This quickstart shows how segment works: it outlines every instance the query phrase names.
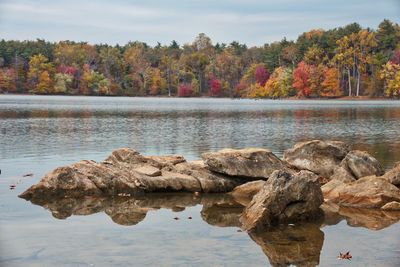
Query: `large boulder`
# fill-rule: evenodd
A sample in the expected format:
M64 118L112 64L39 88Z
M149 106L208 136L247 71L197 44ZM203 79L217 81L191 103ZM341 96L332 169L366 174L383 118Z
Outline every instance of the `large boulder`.
M334 169L338 166L345 157L349 151L348 145L339 141L328 141L315 140L311 141L297 143L293 148L284 151L284 160L292 166L301 170L308 170L324 177L330 177L333 173Z
M57 168L48 174L37 184L33 186L19 196L26 199L53 197L75 197L111 195L114 196L119 194L132 195L139 195L148 192L171 192L175 191L198 192L228 192L241 183L240 179L228 177L220 174L215 174L200 164L195 164L187 163L182 156L165 156L149 157L143 156L137 151L127 148L123 148L115 151L104 161L100 163L94 161L86 160L64 167Z
M333 176L332 174L331 179L335 179L340 180L344 182L349 182L357 180L360 178L374 175L379 176L384 174L384 170L378 160L377 160L368 153L364 151L354 150L350 151L335 170Z
M400 186L400 162L397 162L392 169L391 169L384 174L381 178L385 179L394 185L399 186Z
M369 176L358 179L360 180L349 183L345 183L338 180L332 180L323 186L322 189L325 201L337 204L341 206L364 208L381 208L386 204L393 201L400 201L400 189L390 183L385 179L374 176Z
M286 165L268 149L256 148L248 148L244 149L226 149L215 152L202 153L202 157L204 162L208 167L212 171L232 176L247 177L252 179L257 178L267 179L273 171L286 168Z
M308 171L303 171L293 174L283 171L275 171L270 177L263 187L254 197L249 205L245 209L242 216L243 228L247 230L255 230L283 223L288 223L306 220L318 217L321 211L319 207L323 202L323 198L317 175Z

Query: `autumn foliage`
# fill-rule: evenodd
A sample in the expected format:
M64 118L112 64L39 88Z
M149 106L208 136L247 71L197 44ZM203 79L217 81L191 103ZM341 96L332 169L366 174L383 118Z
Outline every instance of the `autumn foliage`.
M25 41L0 40L0 93L62 94L71 95L99 95L154 96L163 95L183 97L205 96L218 97L282 98L294 96L305 98L319 97L360 96L364 95L394 97L400 97L400 25L384 19L375 30L362 28L359 24L355 23L329 30L316 29L303 33L294 41L285 39L257 47L250 47L235 41L228 44L214 43L206 34L201 33L190 43L181 45L174 41L167 45L159 44L153 47L145 43L137 41L128 43L124 45L90 44L83 42L64 41L52 43L43 40Z

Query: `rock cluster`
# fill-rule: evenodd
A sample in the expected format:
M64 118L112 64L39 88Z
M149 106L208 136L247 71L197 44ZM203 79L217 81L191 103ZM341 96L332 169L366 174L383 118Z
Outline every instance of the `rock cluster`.
M230 192L230 196L245 207L243 213L236 212L234 216L229 217L234 225L239 217L244 230L252 230L300 221L309 221L320 217L321 211L320 207L323 202L340 207L378 209L387 212L400 209L400 162L385 174L379 162L367 152L350 149L348 145L339 141L328 141L314 140L299 143L284 152L284 156L281 160L268 149L258 148L236 149L226 149L216 152L203 153L201 161L187 162L183 156L144 156L132 149L124 148L116 150L102 162L84 160L68 166L57 168L45 176L41 181L24 192L19 196L39 203L43 200L59 198L111 197L126 196L136 197L158 192L190 192L221 193ZM217 214L222 209L226 209L224 205L215 204L209 209ZM140 217L135 211L131 218ZM225 215L221 214L221 220L225 220ZM111 214L121 214L116 210Z

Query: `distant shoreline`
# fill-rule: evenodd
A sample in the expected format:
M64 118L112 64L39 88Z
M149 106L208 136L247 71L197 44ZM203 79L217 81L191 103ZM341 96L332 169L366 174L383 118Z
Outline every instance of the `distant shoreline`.
M82 97L82 96L89 97L128 97L151 98L170 98L191 99L195 98L210 99L234 99L241 100L239 99L258 100L269 100L292 101L322 101L326 100L347 101L365 101L388 100L386 101L400 100L400 98L376 97L360 96L356 96L328 97L324 98L320 97L301 98L296 96L284 98L255 98L235 97L229 98L231 97L222 97L200 96L187 97L171 96L164 95L152 96L147 95L145 96L139 96L117 95L73 95L63 94L65 95L59 94L38 94L16 93L0 93L0 96L4 95L27 96L64 96L75 97L73 96Z

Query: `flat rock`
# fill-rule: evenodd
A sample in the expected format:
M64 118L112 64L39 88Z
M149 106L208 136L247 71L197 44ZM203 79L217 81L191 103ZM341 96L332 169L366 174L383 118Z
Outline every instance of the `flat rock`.
M154 167L150 165L147 165L139 167L135 169L134 170L134 171L150 176L154 177L155 176L160 176L161 174L161 170L158 168Z
M226 149L215 152L202 153L202 158L210 170L231 176L236 176L252 178L260 178L267 179L273 171L286 168L286 165L268 149L256 148L247 148L245 149Z
M262 188L253 198L249 205L245 209L242 216L243 227L247 230L253 230L262 229L282 223L286 223L302 221L318 217L321 213L319 207L323 202L323 198L317 175L308 171L303 171L293 174L283 171L275 171Z
M284 160L292 166L301 170L308 170L325 177L329 177L333 174L334 170L341 162L345 157L349 151L348 145L339 141L328 141L314 140L310 141L297 143L293 148L289 149L284 152Z
M380 208L389 202L394 201L400 201L400 189L390 183L386 180L375 176L369 176L358 179L360 180L349 183L345 183L338 180L332 180L323 186L322 189L325 201L335 203L341 206L355 207L360 208Z

